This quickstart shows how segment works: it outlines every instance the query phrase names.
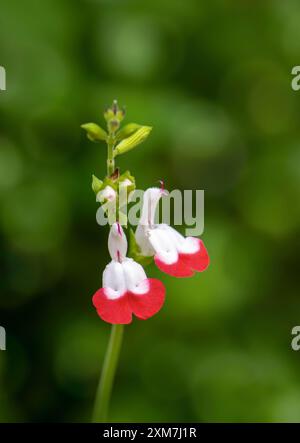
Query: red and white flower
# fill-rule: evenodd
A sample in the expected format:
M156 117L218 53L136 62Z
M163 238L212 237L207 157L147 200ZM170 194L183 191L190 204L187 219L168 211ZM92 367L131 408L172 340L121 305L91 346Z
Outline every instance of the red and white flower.
M135 236L142 254L146 256L154 256L154 260L158 268L162 271L170 275L177 277L190 277L196 272L202 272L209 266L209 256L202 240L195 237L184 237L174 229L166 224L154 224L154 220L156 207L160 199L166 192L163 188L149 188L144 194L142 214Z
M108 247L112 260L106 267L103 273L103 287L96 292L93 297L93 302L98 314L104 321L114 324L127 324L132 322L132 314L141 319L145 320L157 313L161 308L165 299L165 288L161 281L156 279L147 278L143 267L132 259L126 257L127 249L127 240L120 223L114 223L111 227L108 242Z

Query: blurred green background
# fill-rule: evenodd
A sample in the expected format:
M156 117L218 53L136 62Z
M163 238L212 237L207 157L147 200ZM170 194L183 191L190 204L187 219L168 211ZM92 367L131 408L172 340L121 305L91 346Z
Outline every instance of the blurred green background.
M79 126L90 120L103 124L102 109L115 98L127 106L127 122L133 121L154 126L151 136L141 147L119 159L121 170L130 169L136 177L139 189L153 186L163 177L168 189L205 189L205 231L202 237L210 253L211 263L209 270L191 279L176 279L160 274L152 265L146 272L153 277L160 276L167 288L167 300L160 314L145 322L136 320L127 328L111 405L110 420L119 421L300 421L300 354L291 350L291 328L300 323L299 279L300 161L300 94L291 89L291 68L300 64L300 5L298 1L164 0L42 0L0 0L0 64L7 70L7 92L0 92L0 255L1 270L0 325L7 329L7 352L0 352L0 421L88 421L110 329L96 314L91 303L91 295L100 286L102 271L109 259L107 248L107 228L100 228L95 221L97 205L90 185L92 172L100 177L105 174L105 145L89 143Z

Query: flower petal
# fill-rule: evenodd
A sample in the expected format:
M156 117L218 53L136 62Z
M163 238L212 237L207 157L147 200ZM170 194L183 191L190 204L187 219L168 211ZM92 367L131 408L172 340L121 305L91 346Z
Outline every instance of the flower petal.
M141 265L130 258L126 258L122 263L124 275L126 286L128 291L133 293L137 295L141 295L146 293L149 291L149 287L147 277L143 268Z
M187 263L183 260L181 259L181 255L179 255L177 260L175 263L169 264L163 261L162 260L157 254L154 258L155 263L158 268L163 272L169 275L180 278L183 277L189 277L193 276L194 272L189 263Z
M170 226L166 224L160 224L159 229L165 233L167 232L168 237L170 238L174 246L179 254L191 254L197 252L199 249L199 239L195 237L185 237L173 228Z
M102 285L104 289L105 287L107 297L110 299L117 299L124 295L127 290L125 278L122 264L113 260L106 266L106 267L103 273L103 278Z
M144 193L143 200L143 204L142 211L140 219L139 224L143 226L147 226L151 227L153 224L154 226L156 208L159 202L160 198L164 195L164 191L163 190L159 188L154 187L152 188L148 188Z
M136 294L132 292L129 293L129 303L134 314L140 319L144 320L156 314L162 307L164 303L165 297L165 288L163 284L160 280L151 278L147 280L148 292L143 294Z
M127 249L127 239L121 226L120 223L116 222L111 225L111 226L108 239L108 247L110 255L112 259L113 260L117 261L126 257Z
M107 292L105 288L100 288L94 295L92 300L93 304L96 309L98 314L102 320L112 324L127 324L131 323L132 319L132 310L129 303L128 293L126 291L124 295L116 299L112 299L108 298L106 292Z
M172 237L169 231L164 229L161 229L159 224L158 228L150 229L148 233L148 237L149 241L155 252L155 257L164 263L169 265L174 264L178 261L178 253Z
M208 266L210 261L209 256L207 250L204 245L203 241L199 239L197 239L199 243L199 249L197 252L190 254L179 254L180 258L186 265L192 267L190 268L196 271L201 272L207 269Z
M165 224L161 224L156 229L151 231L151 233L155 232L159 233L158 249L154 259L159 269L168 274L177 277L189 277L193 275L195 271L202 272L208 267L209 261L209 257L206 249L202 241L195 237L184 237L173 228ZM178 255L177 261L173 263L169 260L170 254L166 254L166 251L161 251L166 243L162 241L168 239L168 244L172 243L172 248L168 247L168 251L172 251L172 256L174 255L173 248L175 249Z

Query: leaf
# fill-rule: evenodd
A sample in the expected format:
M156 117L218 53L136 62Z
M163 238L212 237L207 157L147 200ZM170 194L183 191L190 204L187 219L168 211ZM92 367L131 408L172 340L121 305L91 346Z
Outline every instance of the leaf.
M96 195L99 192L102 186L103 182L94 175L92 175L92 188Z
M94 123L87 123L80 126L87 132L87 137L92 141L106 141L108 136L105 130L103 129L98 125Z

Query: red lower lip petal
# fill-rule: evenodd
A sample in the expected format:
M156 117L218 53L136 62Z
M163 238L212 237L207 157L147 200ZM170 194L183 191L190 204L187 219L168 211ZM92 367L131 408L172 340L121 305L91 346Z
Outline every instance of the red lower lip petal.
M157 257L154 258L155 263L160 270L165 273L179 278L187 277L191 277L194 273L192 269L189 264L187 264L182 260L181 260L179 255L177 263L171 264L172 265L167 264L162 261Z
M208 266L210 261L209 256L207 250L204 245L203 241L199 239L199 247L200 245L199 251L193 254L180 254L180 259L189 267L194 270L198 272L202 272L207 269Z
M131 323L132 319L132 311L128 301L128 294L127 292L123 295L117 299L112 300L107 298L104 288L100 288L94 295L92 299L93 304L96 309L98 314L101 319L109 323L114 324L127 324Z
M163 284L159 279L148 279L149 286L149 290L146 294L138 295L131 292L129 294L129 302L133 312L137 318L144 320L149 318L156 314L162 307L164 303L165 299L165 288Z

